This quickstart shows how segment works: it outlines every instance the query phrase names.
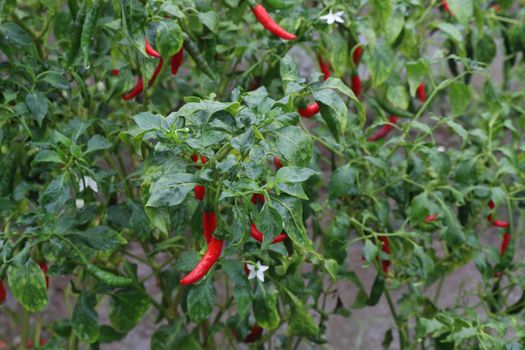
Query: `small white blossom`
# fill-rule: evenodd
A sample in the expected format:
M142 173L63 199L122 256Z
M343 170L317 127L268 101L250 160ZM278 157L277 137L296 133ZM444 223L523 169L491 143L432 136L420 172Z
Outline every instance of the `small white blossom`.
M443 146L439 146L436 148L438 152L445 152L446 150L447 149Z
M97 82L96 86L98 91L103 92L106 90L106 86L105 86L104 82L100 81L98 82Z
M260 261L257 261L256 265L248 264L247 263L247 267L249 271L248 279L252 279L256 277L262 282L264 282L264 272L269 269L269 267L264 265L261 265Z
M86 188L90 188L92 191L97 192L98 192L98 186L95 180L89 176L84 176L83 178L79 179L79 192L85 191L83 190Z
M84 207L85 203L83 199L76 199L75 202L77 209L82 209Z
M343 11L339 11L335 13L332 13L331 9L329 13L330 14L325 15L320 17L321 20L325 20L329 25L335 23L335 22L340 23L344 23L344 21L342 17L344 13Z

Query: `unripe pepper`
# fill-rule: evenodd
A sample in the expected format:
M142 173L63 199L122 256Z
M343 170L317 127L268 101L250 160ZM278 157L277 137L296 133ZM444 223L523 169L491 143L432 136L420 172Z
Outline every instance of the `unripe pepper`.
M312 117L320 111L320 107L318 103L317 102L313 102L304 108L298 109L298 113L303 117L307 118L311 118Z
M253 12L259 22L269 31L273 34L285 40L292 40L296 39L296 36L286 31L275 22L270 16L265 8L262 5L258 4L253 8Z
M426 100L425 85L423 81L418 87L416 91L417 96L420 101L420 102L424 103Z
M250 229L250 235L255 239L260 242L263 242L264 236L257 228L255 224L252 223ZM283 232L275 237L272 241L272 244L284 241L287 237L287 234Z
M7 295L6 290L4 286L3 281L0 281L0 304L3 304L5 302L6 298Z
M318 58L320 69L322 72L324 76L324 80L327 80L331 75L331 73L329 67L323 60L322 56L318 54Z
M392 124L396 124L398 120L398 116L392 116L388 119L391 124L387 124L383 126L371 136L366 141L373 142L383 138L389 134L393 128Z
M182 64L183 60L183 53L184 51L182 46L181 48L176 54L172 56L171 61L171 72L174 77L177 73L179 69Z
M360 46L358 46L353 52L352 56L354 64L357 66L359 64L361 56L362 56L363 48Z
M351 78L351 84L352 90L357 97L361 96L362 86L361 80L358 74L356 73L357 74L353 74Z

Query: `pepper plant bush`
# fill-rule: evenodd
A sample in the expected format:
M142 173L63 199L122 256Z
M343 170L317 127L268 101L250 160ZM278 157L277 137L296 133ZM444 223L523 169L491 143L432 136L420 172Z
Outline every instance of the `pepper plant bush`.
M351 312L386 301L393 316L381 346L394 349L523 349L523 309L525 302L520 234L523 228L525 99L524 95L525 13L523 2L508 0L370 0L301 0L63 1L0 1L0 303L0 321L17 330L17 334L0 334L11 347L56 349L103 348L105 343L119 343L146 318L155 320L150 349L316 348L327 342L326 333L330 318L346 316L348 325L357 322ZM465 265L473 273L463 279L473 287L457 294L457 303L442 302L442 286ZM50 314L49 294L66 305L62 315ZM355 300L343 300L339 293L351 289Z

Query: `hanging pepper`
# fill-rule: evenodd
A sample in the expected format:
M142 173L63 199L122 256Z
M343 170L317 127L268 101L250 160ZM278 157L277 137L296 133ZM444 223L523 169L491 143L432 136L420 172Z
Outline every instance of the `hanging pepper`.
M259 203L263 204L265 203L265 199L264 195L255 193L255 194L252 195L251 200L252 203L255 204Z
M263 242L264 237L262 233L257 229L256 225L252 223L250 229L250 235L255 239L260 242ZM281 242L287 238L287 234L283 232L275 237L272 241L272 244L276 243Z
M6 298L7 295L6 290L4 286L3 281L0 281L0 304L3 304L5 302Z
M431 214L427 216L426 216L424 220L426 224L427 223L431 223L437 220L438 216L435 214Z
M382 250L385 254L390 255L391 251L388 237L384 236L379 237L379 239L382 243ZM382 269L385 275L386 273L387 275L389 267L391 263L389 260L381 260L382 268Z
M273 160L275 165L277 169L279 169L283 167L283 165L280 159L278 158L280 157L275 156Z
M488 220L486 221L492 222L493 216L492 211L495 207L495 202L494 204L493 200L489 200L488 205L491 210L491 211L488 215L486 219Z
M273 34L285 40L292 40L296 39L296 36L286 31L275 22L268 13L266 9L262 5L258 4L253 8L253 13L254 13L258 21L269 31Z
M500 251L500 255L503 256L505 253L509 244L510 240L510 234L511 233L507 232L503 235L502 245L501 243Z
M353 74L351 78L351 84L352 90L357 97L358 97L361 95L362 87L361 80L358 74L356 73L357 74Z
M393 124L396 124L398 120L398 116L391 116L389 119L390 124L387 124L383 126L371 136L366 141L373 142L383 138L389 134L393 128Z
M320 111L320 107L318 103L317 102L313 102L304 108L300 109L298 109L298 113L303 117L307 118L311 118L312 117Z
M454 15L451 11L447 0L443 0L442 3L443 8L446 12L452 16L454 16Z
M359 64L361 56L362 56L363 48L360 46L358 46L353 52L352 59L353 57L353 61L356 66Z
M202 220L203 232L205 237L206 243L209 243L213 235L213 233L216 229L217 224L216 217L216 213L214 212L208 212L204 211L202 218Z
M147 54L151 57L156 58L161 58L161 56L159 52L154 49L151 45L149 41L146 36L145 41L145 50Z
M129 100L134 98L143 91L144 84L143 83L143 79L141 78L139 78L135 86L131 91L121 97L125 100Z
M161 70L163 66L163 62L164 62L162 58L161 58L153 74L148 83L148 86L151 86L155 81Z
M183 56L184 50L182 46L181 48L176 54L171 57L171 72L174 77L177 73L179 69L182 64L183 60Z
M48 267L45 261L41 261L39 264L40 268L44 274L45 275L46 289L50 288L49 287L49 277L47 275Z
M200 160L203 165L207 163L207 159L204 155L200 155L200 156L194 153L191 157L191 160L196 163L199 159L200 157Z
M111 69L111 74L114 76L118 76L120 72L119 71L118 69L113 69L112 71Z
M501 228L508 228L509 226L509 222L501 220L493 220L492 223L495 226Z
M318 58L320 69L322 72L324 76L324 80L327 80L331 75L331 73L329 67L323 60L322 56L319 53Z
M257 325L254 325L251 329L250 333L245 337L243 341L246 343L252 343L258 340L261 336L263 332L263 328Z
M426 100L425 85L423 81L418 87L416 91L417 96L420 101L420 102L424 103Z
M200 185L196 185L194 189L194 196L196 200L202 201L205 197L206 192L206 188L204 186Z
M182 279L180 281L181 284L186 285L192 284L198 281L203 278L206 274L214 265L219 258L221 254L224 241L216 238L212 236L209 242L207 251L201 260L191 272Z
M92 264L86 264L86 270L96 278L105 284L112 287L124 287L129 285L134 282L131 278L120 276L106 271Z

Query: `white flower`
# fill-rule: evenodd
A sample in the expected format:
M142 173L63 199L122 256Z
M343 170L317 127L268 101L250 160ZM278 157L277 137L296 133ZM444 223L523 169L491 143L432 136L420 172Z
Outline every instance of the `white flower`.
M447 149L443 146L439 146L436 148L438 152L445 152L446 150Z
M247 267L249 271L248 279L252 279L256 277L262 282L264 282L264 271L268 270L269 268L268 266L262 265L261 265L260 261L257 261L256 265L248 264L247 263Z
M344 23L344 21L342 17L344 13L343 11L336 12L335 14L330 10L329 14L325 15L320 17L321 20L325 20L327 23L328 24L332 24L336 22L339 23Z
M98 91L103 92L107 89L106 88L104 82L100 81L98 82L97 82L96 86Z
M92 191L97 192L98 192L98 186L95 180L89 176L84 176L83 178L79 179L79 192L85 191L83 190L86 188L90 188Z
M76 199L75 202L77 209L82 209L84 207L85 203L83 199Z

